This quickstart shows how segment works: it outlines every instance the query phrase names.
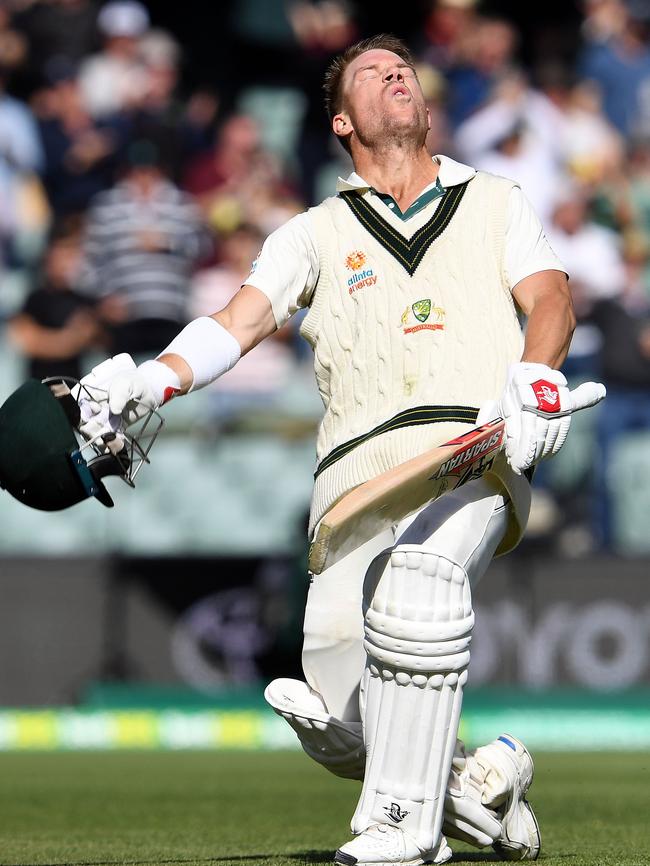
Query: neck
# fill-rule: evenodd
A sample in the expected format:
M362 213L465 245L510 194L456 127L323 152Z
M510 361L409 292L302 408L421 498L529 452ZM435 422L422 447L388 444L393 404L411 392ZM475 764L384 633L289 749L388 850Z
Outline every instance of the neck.
M400 147L392 147L381 151L364 149L358 153L353 152L353 162L356 173L377 190L391 195L404 212L418 197L424 188L434 182L438 174L439 165L423 147L414 152Z

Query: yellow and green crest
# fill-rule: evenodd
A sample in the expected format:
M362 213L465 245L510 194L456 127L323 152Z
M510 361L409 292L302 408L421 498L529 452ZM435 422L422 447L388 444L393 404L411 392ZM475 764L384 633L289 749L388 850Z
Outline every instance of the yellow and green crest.
M422 299L412 304L412 311L417 320L424 323L428 318L430 314L432 304L430 299Z

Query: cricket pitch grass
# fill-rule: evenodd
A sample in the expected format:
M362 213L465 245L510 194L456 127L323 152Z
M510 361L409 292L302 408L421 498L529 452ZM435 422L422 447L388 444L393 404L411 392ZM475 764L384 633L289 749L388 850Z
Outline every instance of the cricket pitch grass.
M295 866L330 862L334 850L349 838L348 827L359 786L331 776L300 753L101 753L7 754L0 756L0 866L107 866L112 863L133 866L210 866L216 864ZM536 774L530 796L541 825L544 847L540 861L549 866L648 866L650 862L650 753L535 754ZM500 863L491 849L478 852L459 842L455 845L453 863Z

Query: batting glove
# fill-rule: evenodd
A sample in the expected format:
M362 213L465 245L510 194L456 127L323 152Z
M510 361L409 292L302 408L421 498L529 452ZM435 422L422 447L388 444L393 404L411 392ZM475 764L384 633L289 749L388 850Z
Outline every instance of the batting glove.
M594 405L604 398L606 392L603 385L591 382L585 383L572 391L568 389L566 377L560 372L542 364L519 362L509 367L506 385L499 403L499 411L505 422L506 441L505 450L507 460L515 473L520 474L540 460L558 453L566 440L574 411Z
M79 404L81 416L80 431L86 440L93 440L99 436L111 433L116 434L122 427L121 417L111 417L108 405L108 386L112 379L121 372L136 369L136 364L128 353L122 353L106 360L93 368L90 373L81 379L79 386L75 387L72 392Z
M119 435L127 427L164 403L180 390L180 383L175 373L166 365L156 361L147 361L137 367L130 355L123 353L103 361L80 380L77 396L81 412L80 432L88 440L111 433Z
M126 428L171 399L180 392L181 384L178 375L164 363L150 359L132 370L125 370L116 374L108 386L108 405L111 416L120 416Z

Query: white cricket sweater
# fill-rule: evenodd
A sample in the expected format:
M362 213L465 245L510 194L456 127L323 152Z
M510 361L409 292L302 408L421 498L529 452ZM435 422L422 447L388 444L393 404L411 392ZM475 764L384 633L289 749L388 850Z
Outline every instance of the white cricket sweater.
M522 356L523 336L503 265L507 199L514 182L480 172L466 184L449 188L430 220L410 236L404 233L409 225L386 220L356 191L329 198L310 212L318 243L320 273L309 311L300 330L314 349L316 379L325 409L317 440L318 465L310 518L310 533L331 505L353 487L471 428L477 408L488 400L497 400L503 390L508 365ZM518 507L518 518L500 552L516 544L527 511L526 492L506 485ZM520 479L513 475L515 488L521 488Z

